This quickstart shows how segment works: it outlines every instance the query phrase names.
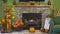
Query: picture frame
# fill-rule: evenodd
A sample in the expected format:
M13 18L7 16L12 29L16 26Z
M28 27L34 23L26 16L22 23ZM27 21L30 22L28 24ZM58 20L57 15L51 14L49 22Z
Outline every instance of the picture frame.
M54 11L56 11L56 16L60 16L60 8L58 8Z

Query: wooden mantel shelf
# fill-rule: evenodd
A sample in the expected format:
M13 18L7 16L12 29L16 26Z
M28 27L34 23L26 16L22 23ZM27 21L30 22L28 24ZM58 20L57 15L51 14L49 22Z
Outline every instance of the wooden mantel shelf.
M15 5L15 7L20 7L18 6L23 7L50 7L50 5Z
M31 2L21 2L16 4L15 7L20 7L18 6L25 7L50 7L50 5L48 5L42 2L33 2L29 1Z

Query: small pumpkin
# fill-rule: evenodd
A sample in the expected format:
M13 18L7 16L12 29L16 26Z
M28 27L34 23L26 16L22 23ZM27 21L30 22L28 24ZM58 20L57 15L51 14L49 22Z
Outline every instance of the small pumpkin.
M16 27L19 25L15 24L12 26Z
M35 33L35 28L34 27L30 27L29 30L29 31L33 33L34 31Z
M17 27L19 23L18 20L16 20L13 26L16 27Z
M45 29L45 32L48 33L50 31L47 29Z
M20 26L24 26L24 23L20 21L20 25L19 23Z
M43 33L44 30L43 26L42 28L41 26L40 31L42 31Z
M14 26L18 26L23 27L24 25L24 23L18 20L16 20L14 24Z

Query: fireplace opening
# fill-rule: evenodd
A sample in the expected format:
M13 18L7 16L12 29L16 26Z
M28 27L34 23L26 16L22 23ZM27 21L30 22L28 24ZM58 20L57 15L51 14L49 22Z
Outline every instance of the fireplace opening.
M41 21L42 23L42 14L40 13L22 13L22 20L24 24L25 24L24 29L30 29L28 28L32 26L36 28L34 29L40 29L40 28L42 25Z

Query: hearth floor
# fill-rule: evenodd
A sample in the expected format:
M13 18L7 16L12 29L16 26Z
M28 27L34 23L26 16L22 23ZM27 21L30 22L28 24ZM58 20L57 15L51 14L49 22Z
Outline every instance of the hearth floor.
M45 33L38 30L34 30L36 31L33 33L29 32L29 30L24 30L22 31L18 32L6 33L3 34L47 34L49 33Z

